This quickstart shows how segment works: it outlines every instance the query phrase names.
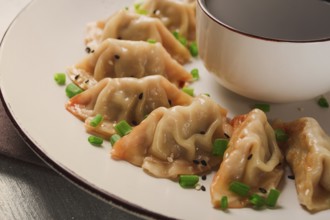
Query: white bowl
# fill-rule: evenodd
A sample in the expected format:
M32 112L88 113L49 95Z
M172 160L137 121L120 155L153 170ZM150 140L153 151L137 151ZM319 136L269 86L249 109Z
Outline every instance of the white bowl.
M298 42L283 40L275 40L244 33L225 24L210 13L205 4L205 0L198 0L197 9L197 40L200 56L206 67L216 78L221 85L234 92L253 99L269 102L290 102L310 99L330 91L330 38L318 40Z

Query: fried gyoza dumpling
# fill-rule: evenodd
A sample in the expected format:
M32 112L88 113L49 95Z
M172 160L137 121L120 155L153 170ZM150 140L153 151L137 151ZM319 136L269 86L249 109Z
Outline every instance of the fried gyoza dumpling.
M176 106L168 109L164 108L159 108L153 111L141 124L137 126L128 134L115 143L111 151L112 158L119 160L125 160L137 166L141 166L146 172L156 177L174 179L181 174L197 174L209 171L213 167L218 165L221 161L221 157L211 155L213 142L216 138L225 138L225 133L230 132L231 125L227 122L226 113L228 112L205 95L201 95L194 98L191 104L187 106ZM196 164L199 160L201 164Z
M284 144L283 149L286 155L286 159L290 166L294 174L296 187L298 198L301 204L311 211L318 211L330 208L330 138L324 131L316 120L312 118L306 117L305 118L301 118L289 123L285 123L282 125L289 136L289 138Z
M88 35L86 39L85 39L87 47L94 49L103 41L106 39L111 38L126 40L141 41L156 40L154 41L160 42L170 55L181 64L187 63L191 57L190 53L186 47L182 45L164 25L159 19L130 12L127 10L120 10L112 16L105 21L101 21L93 23L88 26Z
M159 107L169 107L177 105L186 105L190 104L192 97L188 95L169 82L168 80L161 76L157 75L153 76L148 76L140 79L132 78L106 78L102 80L94 86L70 99L65 108L80 119L85 121L85 125L88 132L96 134L103 137L108 138L115 133L114 126L117 123L122 120L126 120L130 125L138 125L150 112ZM96 114L101 114L105 120L97 127L90 126L90 121Z
M151 44L143 41L129 41L113 39L106 39L95 51L87 56L79 63L68 69L68 74L73 81L82 88L86 89L92 86L104 78L108 77L112 78L131 77L140 78L149 75L161 75L167 78L171 82L180 87L181 87L188 81L192 79L192 75L188 72L167 53L160 43Z
M182 36L186 38L191 41L195 40L196 30L195 5L194 3L189 3L177 0L146 0L141 4L140 9L146 11L148 16L159 18L166 27L172 32L176 31Z
M211 196L213 207L220 207L220 201L223 196L227 196L228 200L228 207L233 208L240 208L246 206L249 198L241 197L229 190L229 185L234 181L239 181L251 187L251 193L259 193L259 187L269 192L269 190L277 187L283 174L283 169L282 164L283 157L277 144L273 128L270 125L267 120L265 113L260 110L256 109L244 116L239 116L238 123L234 126L234 130L225 152L223 160L218 171L214 177L211 187Z

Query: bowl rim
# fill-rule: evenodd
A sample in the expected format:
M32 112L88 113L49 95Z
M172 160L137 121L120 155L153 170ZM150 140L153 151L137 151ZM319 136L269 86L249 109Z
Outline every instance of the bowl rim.
M205 1L207 0L197 0L197 8L198 6L205 15L206 15L215 22L222 26L223 27L232 31L236 32L237 34L244 35L247 37L253 38L261 40L276 42L280 42L297 43L308 43L323 42L330 41L330 36L328 37L318 39L306 40L298 40L280 39L267 37L259 36L258 35L245 32L231 26L221 21L209 12L210 11L206 8Z

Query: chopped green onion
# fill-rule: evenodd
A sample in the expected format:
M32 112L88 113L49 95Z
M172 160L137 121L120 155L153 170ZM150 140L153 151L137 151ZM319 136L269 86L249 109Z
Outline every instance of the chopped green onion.
M229 186L229 190L241 196L247 196L249 192L250 188L249 186L245 184L238 181L233 181Z
M117 124L116 124L114 128L115 128L116 132L122 137L130 133L132 129L132 127L124 120L121 121Z
M194 96L194 88L188 87L184 87L183 86L182 91L191 96Z
M321 96L318 100L318 105L323 108L329 108L329 104L327 100L324 96Z
M255 207L259 208L263 206L264 204L265 206L265 199L261 196L257 194L253 194L249 199L249 200Z
M136 3L138 4L134 4L134 8L136 13L142 15L146 15L149 13L145 10L140 8L142 4L143 3Z
M120 135L116 134L115 134L111 136L110 141L111 145L113 146L121 137Z
M207 96L210 97L210 94L208 93L205 93L203 94Z
M157 41L154 39L148 39L147 42L151 44L155 44Z
M59 85L65 85L66 81L66 77L65 73L55 73L54 75L54 79L57 83Z
M269 112L270 110L270 105L269 104L261 103L257 103L259 104L255 104L254 107L255 108L259 109L265 112Z
M69 98L71 98L76 95L84 91L76 85L72 83L71 83L69 84L68 84L65 90L66 94Z
M224 153L227 148L228 144L228 140L226 139L218 138L220 139L215 139L214 144L213 142L212 154L215 156L219 156L223 157Z
M278 199L280 195L280 191L279 191L275 189L271 189L269 193L267 199L266 197L266 202L267 206L271 207L275 207Z
M192 69L190 73L191 73L192 76L195 81L199 79L200 78L199 74L199 70L197 68L193 68L195 69Z
M283 142L287 141L289 137L288 134L287 135L283 129L278 129L280 128L274 130L276 139L278 142Z
M91 145L99 146L103 143L103 139L99 137L95 136L91 135L93 136L89 136L88 139L89 143L93 144Z
M195 187L199 180L199 176L195 175L189 175L183 174L185 175L180 175L179 178L179 183L181 187L186 188L191 188Z
M223 196L221 199L220 203L220 207L222 210L226 210L228 207L228 197L227 196Z
M189 49L190 53L193 57L197 57L198 55L198 50L197 43L196 42L192 42L189 46Z
M184 46L187 46L187 41L188 43L187 39L180 35L179 32L175 31L174 30L173 34L176 39Z
M103 116L101 114L97 114L90 122L90 125L94 127L98 126L101 122L103 120Z

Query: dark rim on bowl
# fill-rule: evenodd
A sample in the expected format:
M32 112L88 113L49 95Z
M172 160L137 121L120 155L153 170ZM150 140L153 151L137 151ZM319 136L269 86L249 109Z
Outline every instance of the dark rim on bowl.
M293 40L279 39L266 37L260 36L253 34L248 33L237 29L221 21L209 12L210 11L206 8L205 1L207 0L197 0L197 3L203 12L210 18L215 22L224 27L239 34L254 38L268 41L279 42L301 43L308 43L319 42L330 41L330 37L322 38L323 39L307 40Z

